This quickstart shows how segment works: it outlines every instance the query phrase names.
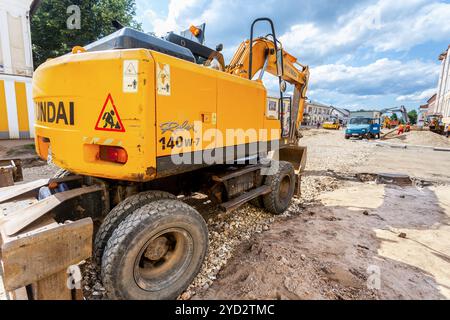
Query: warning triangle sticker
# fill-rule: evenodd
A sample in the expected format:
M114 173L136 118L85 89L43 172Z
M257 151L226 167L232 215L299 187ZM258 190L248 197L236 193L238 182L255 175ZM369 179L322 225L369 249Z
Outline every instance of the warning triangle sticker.
M123 125L116 107L112 97L110 93L105 102L101 111L94 130L122 132L125 132L125 129Z
M130 62L127 67L126 70L125 74L128 75L137 75L137 71L133 63Z

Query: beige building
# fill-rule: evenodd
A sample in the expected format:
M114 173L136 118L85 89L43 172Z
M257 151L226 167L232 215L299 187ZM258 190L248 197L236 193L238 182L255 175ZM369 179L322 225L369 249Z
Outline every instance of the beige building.
M333 109L329 106L319 103L311 101L309 101L308 103L307 101L304 111L304 123L307 125L316 125L317 123L321 123L329 121L332 119L332 111Z
M318 123L322 124L325 122L334 121L338 120L341 124L345 124L348 122L350 111L346 109L338 108L311 101L307 101L304 111L303 125L315 125Z
M450 118L450 44L448 49L440 55L439 60L442 60L441 67L442 65L439 79L437 95L436 100L436 104L433 111L434 114L440 115L444 118Z
M0 139L33 138L34 107L33 109L31 83L33 71L33 65L31 39L30 24L30 6L37 1L27 0L0 0Z

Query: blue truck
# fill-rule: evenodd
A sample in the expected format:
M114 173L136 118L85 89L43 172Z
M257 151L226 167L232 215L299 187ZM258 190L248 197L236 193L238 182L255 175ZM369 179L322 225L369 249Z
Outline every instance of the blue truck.
M347 128L345 132L345 138L350 139L351 137L364 138L370 139L371 138L375 138L379 139L381 132L381 111L360 111L358 112L352 112L350 115L350 119Z

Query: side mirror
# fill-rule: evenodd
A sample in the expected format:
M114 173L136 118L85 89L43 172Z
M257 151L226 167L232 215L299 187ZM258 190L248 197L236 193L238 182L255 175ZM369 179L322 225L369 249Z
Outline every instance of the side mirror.
M219 52L221 52L223 49L223 44L218 44L216 47L216 51Z

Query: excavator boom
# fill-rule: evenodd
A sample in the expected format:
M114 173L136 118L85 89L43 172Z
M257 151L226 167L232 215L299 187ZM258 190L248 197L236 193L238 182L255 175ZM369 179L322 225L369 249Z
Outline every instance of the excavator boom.
M256 81L261 81L265 71L273 75L280 77L280 83L283 87L282 81L286 81L294 86L294 93L291 117L291 133L290 138L295 142L298 136L297 132L302 121L307 89L309 78L309 67L299 63L296 58L283 49L280 42L276 48L275 41L272 35L255 39L250 46L250 39L241 43L226 69L226 72L245 78L253 79L255 75L259 72L259 77Z

